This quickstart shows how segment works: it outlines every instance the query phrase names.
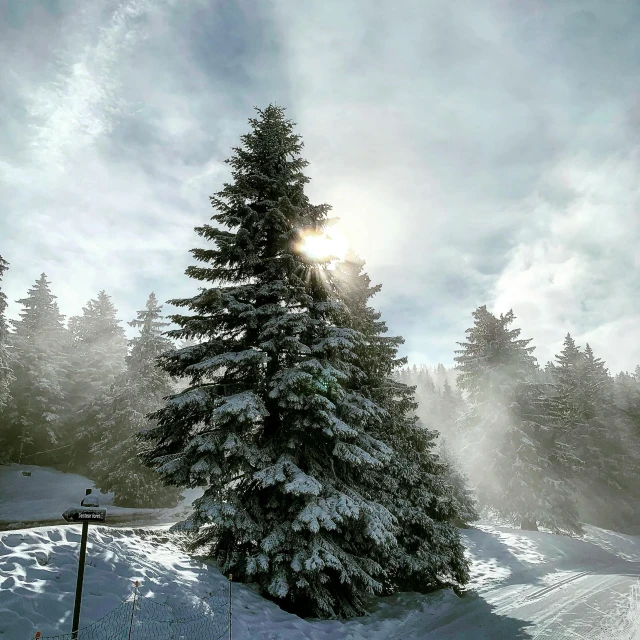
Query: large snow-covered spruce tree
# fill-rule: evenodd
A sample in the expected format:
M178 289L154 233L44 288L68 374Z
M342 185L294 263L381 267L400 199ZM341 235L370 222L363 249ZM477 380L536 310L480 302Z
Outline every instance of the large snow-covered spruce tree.
M515 318L512 311L496 317L483 306L473 312L474 326L467 330L467 341L461 343L455 359L460 373L457 384L469 395L470 408L462 419L464 432L460 436L468 440L467 454L471 459L469 467L483 470L478 474L477 489L481 502L527 529L534 529L540 524L555 531L571 532L580 530L575 507L568 484L553 463L557 456L554 447L552 419L541 390L535 382L536 365L530 340L519 339L520 329L509 328Z
M396 544L397 526L391 511L370 492L370 485L394 454L390 446L371 432L386 412L351 386L360 369L357 350L365 338L341 319L349 312L344 303L332 296L331 274L320 261L312 261L298 249L301 232L321 232L327 222L328 205L312 206L304 192L306 161L301 158L302 142L281 108L271 105L250 120L251 128L229 161L234 180L211 198L216 226L204 225L195 230L214 245L191 251L203 265L189 267L186 274L208 284L193 298L171 301L193 313L171 317L180 328L168 334L179 339L197 339L199 343L161 357L166 372L189 380L189 386L153 415L158 425L146 434L153 448L145 458L168 482L181 486L205 486L205 495L194 503L195 512L180 528L194 534L193 544L217 560L222 570L241 580L257 583L264 594L300 614L324 617L347 616L362 612L365 597L382 590L387 574L379 559L389 557Z
M55 450L60 448L60 437L65 418L68 413L68 406L64 391L69 372L69 364L67 359L68 335L54 295L52 294L44 272L24 298L18 301L23 307L19 320L12 321L14 332L9 336L13 354L11 361L13 377L10 387L12 400L6 410L5 437L13 461L27 461L33 464L51 464L56 458Z
M114 493L115 505L127 507L172 507L178 503L180 496L179 489L164 486L156 472L143 465L139 457L147 443L141 442L137 435L152 426L146 416L162 406L164 398L175 392L169 375L158 366L157 357L173 348L173 343L161 333L169 323L163 322L161 314L162 308L153 292L149 297L145 307L129 325L138 328L140 333L130 341L131 350L126 359L127 369L117 377L111 387L96 398L89 412L99 438L98 442L92 446L91 477L101 491Z

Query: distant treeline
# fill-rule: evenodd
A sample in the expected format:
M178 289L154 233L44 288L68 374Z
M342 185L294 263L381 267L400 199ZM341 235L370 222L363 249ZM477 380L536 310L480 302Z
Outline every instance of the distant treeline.
M481 306L473 313L475 325L467 331L467 340L459 344L456 369L417 367L405 368L397 375L400 381L416 387L417 413L424 425L440 432L442 446L449 457L469 476L471 486L482 507L496 512L512 522L532 527L535 523L556 530L579 530L578 523L584 522L640 534L640 365L633 373L623 372L613 376L587 343L583 348L567 333L562 351L542 368L533 357L530 341L519 339L520 330L510 328L515 318L511 312L498 318Z

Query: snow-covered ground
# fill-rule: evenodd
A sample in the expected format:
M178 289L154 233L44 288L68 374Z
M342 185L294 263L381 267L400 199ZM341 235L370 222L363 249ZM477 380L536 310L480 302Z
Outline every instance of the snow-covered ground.
M587 526L585 535L581 539L538 532L525 532L483 523L477 529L463 533L472 562L472 580L469 587L475 588L497 615L504 615L531 622L530 637L538 639L575 638L606 640L640 640L640 538Z
M640 640L640 538L589 527L582 540L539 532L524 532L482 523L477 528L462 532L472 563L472 581L462 598L448 590L426 595L407 593L387 598L372 598L368 615L348 622L303 620L285 612L258 595L250 586L233 585L233 639L238 640L284 640L303 639L388 640L461 638L465 640L538 639ZM193 559L177 547L166 525L134 529L91 525L81 622L83 627L106 614L130 595L135 580L139 580L141 594L171 605L184 605L225 589L228 583L213 564ZM64 525L0 532L0 640L28 640L40 629L44 636L70 631L80 534L78 525ZM4 497L2 516L18 506ZM58 477L57 494L66 479ZM77 502L74 487L67 498ZM83 496L86 480L81 478L80 492ZM26 497L22 502L27 512L29 501Z
M93 482L82 476L70 473L65 473L49 468L36 466L11 464L0 466L0 530L15 529L42 524L55 524L64 522L61 514L70 507L78 507L88 487L99 498L100 506L107 508L107 519L110 524L118 525L127 524L144 525L174 522L190 511L190 505L195 498L202 494L201 490L183 490L184 500L174 509L133 509L113 506L113 494L105 494L95 489ZM31 476L23 476L22 471L31 472Z

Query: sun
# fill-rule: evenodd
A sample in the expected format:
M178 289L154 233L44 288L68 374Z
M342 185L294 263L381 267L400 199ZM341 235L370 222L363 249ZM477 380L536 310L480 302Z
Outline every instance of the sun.
M333 228L318 231L303 232L298 246L298 250L312 260L316 261L327 262L335 260L343 260L348 250L348 244L346 239L340 232Z

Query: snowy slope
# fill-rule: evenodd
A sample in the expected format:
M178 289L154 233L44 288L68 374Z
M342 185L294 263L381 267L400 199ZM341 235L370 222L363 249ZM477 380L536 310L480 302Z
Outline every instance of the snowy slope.
M640 618L638 614L638 580L640 576L640 538L625 536L617 547L617 534L591 528L588 541L537 533L522 532L483 525L482 529L464 532L473 564L472 591L461 598L448 591L428 595L408 594L371 600L370 615L343 623L336 621L306 621L286 613L244 585L234 585L234 640L350 639L355 640L462 638L466 640L532 638L586 638L602 640L637 640L640 636ZM213 565L192 559L177 548L163 526L147 531L93 526L91 530L81 623L89 624L108 612L130 594L134 580L140 580L142 594L176 605L222 590L228 582ZM75 583L80 526L58 526L0 533L0 640L25 640L39 630L45 635L69 631Z
M456 638L471 640L588 638L592 640L640 640L640 538L589 527L582 539L514 530L484 522L462 533L472 564L472 581L462 599L449 590L429 595L407 594L372 600L368 616L343 623L332 621L305 621L284 612L243 585L234 585L234 639L344 639L357 640ZM0 532L0 640L27 640L39 629L45 635L69 631L74 597L80 526L62 524L61 512L78 503L92 483L83 477L44 468L12 465L0 468L0 526L16 528L20 523L50 521L61 525ZM136 529L121 528L129 517L147 525L178 520L178 511L118 509L112 506L112 496L99 494L101 505L108 507L108 523L117 527L92 526L86 569L82 622L88 624L106 614L130 595L135 580L140 580L142 594L173 605L184 604L225 587L227 581L213 565L194 560L175 547L166 525ZM32 477L21 476L21 470L32 470ZM190 492L190 502L198 492Z
M123 523L148 524L167 522L174 522L182 517L183 513L190 511L190 504L197 497L202 494L201 490L183 490L184 500L176 509L132 509L113 506L113 494L105 494L95 489L93 482L80 475L65 473L49 468L36 466L11 464L0 466L0 529L13 529L40 524L64 523L61 514L70 507L78 506L85 494L85 488L92 488L94 494L98 495L101 506L107 507L107 520L113 524ZM23 476L21 471L30 471L32 476Z
M525 532L483 523L475 530L464 532L463 536L472 562L472 579L471 584L494 609L495 614L513 616L533 623L533 637L539 640L547 638L584 638L603 640L640 640L640 538L587 526L582 539L537 532Z

